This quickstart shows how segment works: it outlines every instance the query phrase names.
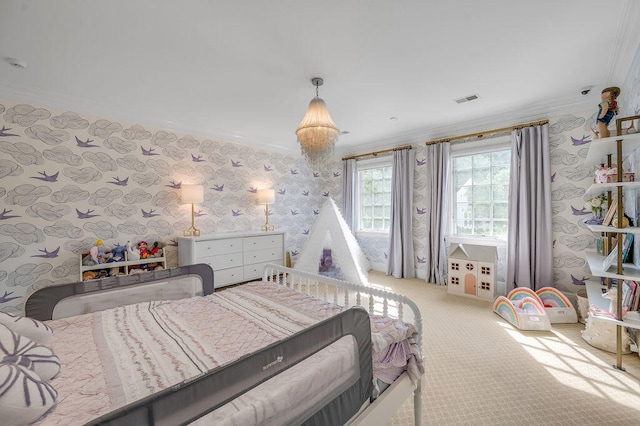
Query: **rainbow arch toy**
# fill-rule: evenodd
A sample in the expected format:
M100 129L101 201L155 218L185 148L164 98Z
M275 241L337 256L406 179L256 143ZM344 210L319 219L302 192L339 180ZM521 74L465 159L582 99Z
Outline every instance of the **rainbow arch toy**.
M513 291L506 297L501 295L495 299L493 306L493 310L504 319L516 327L522 330L532 330L547 331L552 327L544 307L535 293L531 291L533 298L524 292L512 295ZM510 299L509 296L514 296L514 299Z
M500 296L494 300L493 308L496 313L518 328L525 330L550 330L550 323L577 323L577 312L567 297L556 289L551 287L540 288L537 292L525 287L519 287L510 291L507 296Z
M544 287L536 291L536 292L546 311L551 323L577 323L578 319L576 309L565 295L556 289L551 287Z

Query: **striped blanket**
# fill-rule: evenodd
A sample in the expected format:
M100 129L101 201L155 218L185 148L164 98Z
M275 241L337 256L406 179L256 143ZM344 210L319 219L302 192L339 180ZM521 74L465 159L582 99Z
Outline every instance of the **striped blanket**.
M81 424L117 408L251 353L333 315L345 309L280 286L258 282L243 285L206 296L172 301L148 302L47 322L54 331L51 346L61 360L62 368L60 374L49 383L58 391L58 406L37 424L42 425L58 425ZM389 381L389 369L384 368L383 359L392 359L399 349L412 347L406 340L412 337L414 330L412 326L388 318L372 317L372 337L375 364L381 366L379 377ZM398 374L406 369L416 378L421 368L417 352L407 355L408 363L400 368Z

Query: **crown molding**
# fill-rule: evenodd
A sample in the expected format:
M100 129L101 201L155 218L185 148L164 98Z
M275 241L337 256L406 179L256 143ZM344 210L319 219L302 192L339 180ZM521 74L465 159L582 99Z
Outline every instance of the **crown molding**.
M597 100L595 101L589 96L577 95L547 102L520 106L516 110L511 109L480 118L431 126L361 144L356 147L342 146L336 145L336 154L342 156L356 155L361 152L375 151L405 144L411 144L415 147L431 140L457 136L463 134L480 132L495 128L500 128L555 117L566 114L572 114L590 110L596 111Z
M608 81L605 82L603 87L613 85L623 86L623 85L630 70L631 64L640 45L640 18L640 3L636 0L625 0L622 13L619 19L616 27L618 28L609 57L609 66L607 74Z

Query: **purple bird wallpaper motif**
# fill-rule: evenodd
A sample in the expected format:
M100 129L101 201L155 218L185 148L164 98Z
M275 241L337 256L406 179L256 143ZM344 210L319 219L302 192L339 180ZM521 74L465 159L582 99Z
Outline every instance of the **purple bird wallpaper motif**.
M0 212L0 220L5 220L21 217L17 215L9 215L7 214L12 212L12 210L8 210L5 208L1 214Z
M53 258L58 257L58 253L60 249L60 245L57 248L50 252L45 248L39 251L44 254L36 255L32 255L31 257L51 258Z
M126 178L121 180L119 177L115 176L117 177L113 177L114 181L110 181L106 182L108 183L120 186L126 186L128 182L129 178L129 177Z
M98 147L98 145L95 145L91 143L94 142L94 140L90 140L88 137L86 141L84 141L80 140L76 135L75 140L76 138L77 147L84 148L91 148Z
M19 136L18 134L14 134L6 133L8 131L12 129L5 126L3 126L1 130L0 128L0 137L6 137L15 136Z
M148 156L156 156L161 154L153 152L154 150L154 148L145 149L144 147L141 147L142 153L143 155Z
M31 178L40 180L48 182L56 182L59 174L59 172L54 173L56 174L51 175L47 175L46 171L42 171L44 172L37 172L41 175L40 177L36 177L32 176Z

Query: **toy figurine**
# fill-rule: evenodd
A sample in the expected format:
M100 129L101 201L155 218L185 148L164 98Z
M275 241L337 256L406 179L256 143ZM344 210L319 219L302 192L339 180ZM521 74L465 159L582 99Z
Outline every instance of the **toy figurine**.
M140 258L143 259L147 258L149 256L150 252L148 245L146 241L140 241L137 245L140 254Z
M597 131L592 129L593 134L597 138L606 138L610 136L610 132L608 126L613 118L619 112L616 99L620 94L620 88L614 86L612 87L608 87L602 90L601 97L602 102L599 105L599 110L596 119L597 127L598 127Z
M163 249L165 246L167 244L161 241L156 241L154 243L150 253L150 257L156 258L163 257L164 253Z

